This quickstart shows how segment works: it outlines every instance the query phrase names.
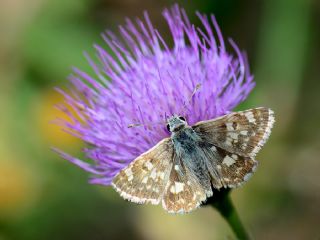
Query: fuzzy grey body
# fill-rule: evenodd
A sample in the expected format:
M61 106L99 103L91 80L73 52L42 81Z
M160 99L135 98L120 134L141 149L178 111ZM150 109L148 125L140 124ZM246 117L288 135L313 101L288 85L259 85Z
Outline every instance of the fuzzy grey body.
M207 197L212 196L210 171L207 166L211 165L208 158L205 153L206 150L212 157L210 150L211 145L202 141L202 139L197 134L185 121L181 120L176 116L175 116L169 120L169 126L172 125L172 129L176 129L176 122L179 122L179 126L184 125L177 130L171 133L171 139L173 143L175 154L174 163L175 169L182 169L186 167L190 170L190 174L197 180L200 185L204 187ZM184 174L181 170L177 172L181 175Z
M162 204L163 208L171 213L184 213L192 211L213 194L212 189L229 188L237 187L248 180L257 167L256 155L269 137L274 121L273 111L267 108L257 108L244 111L232 113L211 120L199 122L190 127L184 118L175 115L169 119L167 127L171 134L170 138L165 138L152 148L135 159L115 176L112 185L120 194L124 198L133 202L140 203Z

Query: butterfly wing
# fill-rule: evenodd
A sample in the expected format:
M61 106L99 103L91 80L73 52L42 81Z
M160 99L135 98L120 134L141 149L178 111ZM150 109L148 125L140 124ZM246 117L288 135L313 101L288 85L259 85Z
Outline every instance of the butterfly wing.
M174 165L170 174L169 180L167 184L166 189L163 196L162 203L164 209L171 213L186 213L196 209L202 202L206 200L207 196L204 188L199 182L197 178L191 173L187 166L185 166L183 161L180 160L175 157Z
M162 198L169 176L172 167L174 152L173 145L170 138L166 138L149 150L138 157L125 168L118 173L113 180L112 185L115 189L125 199L139 204L145 203L158 204Z
M212 120L199 122L192 127L196 133L200 136L203 141L211 144L227 151L227 152L236 154L240 156L254 158L257 153L265 143L271 133L271 129L274 123L274 118L273 111L270 109L261 107L244 111L232 113Z
M226 151L218 147L211 146L210 148L206 147L202 149L206 156L207 161L206 162L208 171L209 171L212 180L211 181L214 188L219 189L222 187L228 187L232 188L237 187L248 180L257 167L258 162L250 157L246 157L242 156L232 153Z

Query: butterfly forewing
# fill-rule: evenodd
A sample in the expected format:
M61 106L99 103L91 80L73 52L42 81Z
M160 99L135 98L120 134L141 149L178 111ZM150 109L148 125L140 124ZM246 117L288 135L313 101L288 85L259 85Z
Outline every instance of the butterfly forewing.
M226 150L228 152L237 154L246 157L254 157L266 141L270 134L274 121L273 111L270 109L261 107L240 112L232 113L212 120L199 122L193 126L194 131L201 137L203 141Z
M170 138L166 138L149 150L141 155L132 162L124 169L119 172L113 180L112 185L120 194L124 198L130 201L138 203L148 203L157 204L161 201L169 176L172 166L174 152L173 145Z

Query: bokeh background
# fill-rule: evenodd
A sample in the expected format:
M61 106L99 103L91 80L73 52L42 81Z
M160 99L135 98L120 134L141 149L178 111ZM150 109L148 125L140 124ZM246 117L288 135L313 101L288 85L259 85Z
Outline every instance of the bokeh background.
M72 154L79 154L82 145L80 141L62 132L60 128L48 122L62 115L52 106L63 99L53 90L54 86L65 86L73 65L88 72L92 72L82 52L94 53L92 45L96 43L105 46L99 34L106 29L116 30L118 25L124 23L124 18L141 16L144 9L148 10L154 23L164 35L168 35L168 29L161 15L162 8L173 5L173 1L161 0L0 0L0 240L77 239L162 239L234 239L232 232L219 214L210 208L203 208L191 214L180 216L167 215L159 206L139 206L125 202L110 188L87 184L88 174L60 158L50 150L51 146L59 147ZM225 37L232 37L240 48L246 50L257 85L248 99L239 109L261 106L267 106L275 109L277 121L270 140L258 156L259 168L254 177L243 187L232 192L232 197L241 217L254 239L320 239L320 70L320 0L200 0L196 1L179 1L180 6L185 7L193 23L199 23L194 14L195 10L215 14Z

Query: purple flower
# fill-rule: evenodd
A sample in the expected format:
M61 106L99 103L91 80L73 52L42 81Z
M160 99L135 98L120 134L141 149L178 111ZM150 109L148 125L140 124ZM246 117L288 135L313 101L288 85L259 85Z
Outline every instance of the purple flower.
M254 86L253 77L250 75L245 56L231 40L230 43L234 50L234 55L227 53L224 40L216 21L212 15L209 20L205 15L197 14L202 23L203 30L194 26L190 23L184 10L176 5L169 10L165 10L163 14L170 28L173 40L173 48L169 47L158 32L152 25L147 14L144 14L144 21L138 20L134 24L131 20L126 20L126 26L120 26L120 38L108 31L102 36L113 53L108 52L100 46L95 46L98 59L97 63L88 59L97 76L93 77L80 70L76 69L70 79L73 86L68 93L58 89L64 96L66 101L66 106L60 108L74 120L63 123L69 132L87 142L89 146L84 149L85 155L91 159L90 163L75 158L57 150L66 159L94 175L90 183L109 185L116 174L138 156L149 149L162 139L169 136L166 126L166 118L174 114L183 114L190 125L202 120L211 119L229 112L245 99ZM140 126L128 127L139 123ZM71 106L73 113L69 110Z

